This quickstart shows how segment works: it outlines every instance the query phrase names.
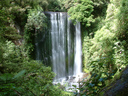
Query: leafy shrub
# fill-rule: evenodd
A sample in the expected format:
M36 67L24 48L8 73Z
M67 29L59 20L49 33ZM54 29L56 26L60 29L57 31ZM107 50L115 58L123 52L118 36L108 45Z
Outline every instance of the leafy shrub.
M26 29L31 30L35 29L36 30L40 30L45 27L47 27L46 24L46 17L43 12L43 10L40 6L36 6L38 7L34 9L30 9L29 12L27 21L26 25Z
M120 6L116 6L120 4L115 0L111 0L111 2L108 6L107 13L105 20L105 25L95 32L94 38L86 37L85 36L83 49L84 57L84 65L87 71L87 68L90 73L91 77L87 82L83 82L83 85L81 89L80 87L81 93L81 94L90 95L88 96L97 95L100 91L100 90L109 84L115 76L119 74L126 66L128 62L127 60L127 56L128 52L126 50L127 47L124 47L128 45L126 44L127 40L125 37L127 34L126 30L127 24L125 24L127 21L125 17L126 17L126 13L125 16L121 16L123 15L121 9L122 11L122 6L124 5L127 5L127 2L121 1L122 2ZM119 24L120 23L123 22L124 24L124 25L119 27L118 23ZM125 6L124 10L125 9L127 10L126 6ZM121 15L118 17L119 13ZM121 35L123 36L124 34L124 37L121 37ZM124 30L121 29L125 28L124 29ZM120 32L118 30L119 28ZM117 21L119 20L120 22ZM126 21L123 21L124 20ZM126 27L123 27L124 26ZM124 28L121 28L122 27Z
M72 21L73 19L75 23L76 21L76 20L80 22L81 22L87 26L85 27L89 27L90 26L93 21L94 23L93 15L91 14L93 11L94 6L93 8L93 2L90 0L81 0L81 3L77 3L68 10L69 16L70 14L70 18Z
M25 50L21 49L22 46L17 46L13 43L10 41L6 41L3 45L3 42L0 47L3 51L0 54L1 59L0 60L0 96L18 96L16 95L29 96L33 95L36 96L43 95L50 96L48 95L53 96L55 95L60 96L66 96L67 93L67 96L71 95L70 94L70 93L65 92L52 84L53 79L55 75L51 70L51 68L49 67L44 66L43 64L34 60L29 59L26 54ZM65 95L62 95L63 94Z
M37 8L29 10L29 12L27 22L25 26L24 38L25 40L26 51L29 52L26 54L32 55L32 53L34 49L34 39L36 35L39 31L42 31L42 29L47 27L46 21L47 19L43 12L43 9L39 6L37 6Z

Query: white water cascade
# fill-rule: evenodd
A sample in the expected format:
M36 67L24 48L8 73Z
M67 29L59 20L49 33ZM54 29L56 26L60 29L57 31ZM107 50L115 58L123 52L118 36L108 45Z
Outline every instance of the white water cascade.
M75 25L73 25L72 21L69 20L68 17L67 13L63 12L47 12L46 14L49 19L48 31L46 32L40 32L36 39L35 37L36 43L35 42L36 54L36 59L39 60L43 60L43 63L47 65L50 63L50 66L52 66L52 70L56 73L56 77L54 78L54 82L58 82L69 81L70 78L71 80L71 77L75 76L75 78L82 73L82 59L81 61L82 56L81 39L80 23L78 23Z
M75 60L74 65L74 75L80 75L82 71L82 62L81 57L82 53L81 49L82 51L81 42L81 34L80 27L80 23L77 23L75 27L76 31L75 35L76 33L75 44L75 57L74 62Z

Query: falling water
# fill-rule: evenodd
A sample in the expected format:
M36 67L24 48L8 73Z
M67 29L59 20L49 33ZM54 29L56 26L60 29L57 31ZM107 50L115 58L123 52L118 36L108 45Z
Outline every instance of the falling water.
M81 57L82 54L81 49L82 51L81 44L81 34L80 27L80 23L77 23L75 29L76 29L76 33L75 44L75 57L74 62L75 60L74 65L74 75L78 75L81 74L82 70L82 66Z
M68 53L68 76L72 75L73 74L73 70L74 68L73 67L74 63L73 65L74 62L72 60L72 56L75 55L71 53L74 53L74 50L72 50L74 47L74 43L72 43L72 34L70 29L71 27L72 22L70 20L66 20L68 21L67 24L68 22L67 27L68 25L67 30L67 39ZM74 36L73 35L73 37L74 37ZM74 57L73 58L74 60ZM73 63L72 64L72 62L73 62Z
M43 62L44 64L52 66L52 71L56 73L56 76L54 80L57 80L61 78L66 78L66 77L80 74L82 71L82 67L81 54L82 56L81 47L81 36L80 27L80 23L78 23L75 25L73 25L72 21L71 21L67 18L70 17L66 14L68 13L60 12L47 12L46 14L49 19L48 30L47 28L46 32L43 31L39 33L37 37L35 38L36 44L35 42L36 54L36 59L39 60L43 60Z
M56 77L57 78L65 77L66 73L66 69L65 66L66 68L66 63L65 58L66 60L66 37L65 24L64 17L62 13L58 14L56 13L52 13L51 16L51 30L52 46L52 59L53 67L53 71L57 74Z

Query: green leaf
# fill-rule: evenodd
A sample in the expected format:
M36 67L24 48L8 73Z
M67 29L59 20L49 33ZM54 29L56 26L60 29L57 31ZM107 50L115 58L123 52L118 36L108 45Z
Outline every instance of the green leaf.
M99 81L102 82L103 80L103 78L100 78Z
M91 87L95 86L95 84L89 83L90 88Z
M72 86L76 88L76 85L72 85Z
M19 77L24 75L26 71L27 70L23 70L21 71L15 75L13 79L15 79Z
M4 81L9 80L11 80L13 76L12 74L6 73L4 75L3 73L0 77L0 79Z

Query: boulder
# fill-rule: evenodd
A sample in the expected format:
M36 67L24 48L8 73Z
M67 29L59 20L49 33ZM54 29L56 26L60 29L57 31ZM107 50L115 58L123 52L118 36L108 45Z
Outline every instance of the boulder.
M128 96L128 66L127 66L122 73L119 79L110 84L107 88L103 89L101 93L100 91L100 96Z

